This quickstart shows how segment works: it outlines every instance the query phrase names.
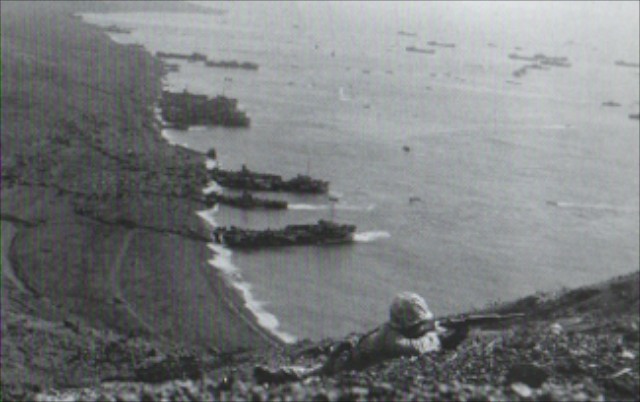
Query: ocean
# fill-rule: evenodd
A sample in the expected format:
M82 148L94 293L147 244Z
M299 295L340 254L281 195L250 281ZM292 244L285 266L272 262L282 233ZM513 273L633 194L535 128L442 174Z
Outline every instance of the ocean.
M273 250L231 251L212 244L212 269L219 269L232 285L240 289L262 325L287 340L339 336L371 328L387 318L389 301L400 290L412 290L424 296L435 315L455 313L544 291L583 285L640 268L639 168L639 124L627 116L638 111L639 87L638 69L613 65L618 58L638 63L638 12L625 12L636 3L563 6L507 3L473 5L461 2L412 3L341 2L226 2L216 5L229 11L225 15L140 13L82 15L85 21L103 26L114 24L132 30L131 34L109 33L117 42L142 44L151 52L205 53L209 59L258 62L259 71L206 68L202 62L174 61L181 69L166 76L165 87L213 96L220 93L237 98L252 120L250 129L192 127L187 131L163 130L168 142L203 152L215 147L222 168L239 169L243 163L253 170L291 177L303 172L330 182L330 193L339 199L335 204L326 196L269 195L291 203L287 211L245 211L224 206L198 213L212 225L264 228L329 219L358 225L355 244L327 247L293 247ZM511 72L528 63L508 58L508 54L566 56L572 66L530 71L516 79ZM407 45L437 50L434 55L406 52ZM451 48L427 45L428 40L456 44ZM619 102L621 107L603 107L603 101Z

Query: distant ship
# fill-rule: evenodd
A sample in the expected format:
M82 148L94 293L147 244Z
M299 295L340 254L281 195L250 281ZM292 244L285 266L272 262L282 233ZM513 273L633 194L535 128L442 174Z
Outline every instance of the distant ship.
M320 220L315 224L307 224L289 225L282 229L276 230L255 230L243 229L232 226L228 228L224 227L216 228L212 233L215 242L233 248L254 249L258 248L303 245L320 245L341 244L353 242L356 229L356 225L338 224L331 221Z
M104 31L112 33L129 34L131 33L131 30L116 26L117 25L111 25L109 26L104 28Z
M402 31L398 31L398 35L400 36L415 37L417 36L417 34L412 32L409 32L401 30Z
M640 67L640 64L636 63L627 62L622 60L616 60L614 64L618 66L629 67L633 67L637 68Z
M433 46L445 48L454 48L457 46L453 43L440 43L436 41L429 41L427 44L431 46Z
M411 52L425 54L434 54L435 52L436 51L432 49L428 49L418 48L414 46L409 46L405 48L407 52Z
M233 60L231 61L205 61L205 65L208 67L235 69L254 70L258 70L259 66L258 64L250 62L243 62L241 63L237 61Z
M602 103L602 106L611 107L620 107L621 105L622 104L612 101L607 101Z
M194 52L191 54L169 53L170 52L157 52L155 57L167 59L171 59L186 60L190 62L200 61L207 62L207 56L198 52Z
M637 113L633 114L629 114L629 118L631 119L640 120L640 113Z

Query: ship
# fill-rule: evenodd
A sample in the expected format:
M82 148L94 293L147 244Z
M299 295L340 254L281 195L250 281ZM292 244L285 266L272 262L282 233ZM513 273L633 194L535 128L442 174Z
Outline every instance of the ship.
M163 91L160 103L162 118L171 125L183 128L187 128L191 125L218 125L228 127L248 127L250 124L250 119L245 112L238 109L237 104L237 99L229 98L222 95L219 95L214 98L209 98L205 95L197 95L189 93L186 90L181 93L175 93L167 91Z
M435 50L431 49L426 49L420 48L413 46L409 46L405 48L407 52L411 52L425 54L434 54L435 52Z
M637 68L640 67L640 64L638 63L627 62L623 60L618 60L613 63L617 66L628 67L633 67Z
M205 65L208 67L224 68L235 69L254 70L258 70L259 65L255 63L246 61L241 63L237 61L233 60L231 61L205 61Z
M621 105L620 103L613 101L607 101L602 103L602 106L609 107L620 107Z
M115 33L126 34L131 34L132 31L128 29L123 28L116 25L111 25L104 28L105 32Z
M206 55L196 52L189 54L174 53L168 52L162 52L160 51L156 53L156 57L165 59L169 59L186 60L190 62L203 61L206 63L207 59Z
M417 35L417 34L413 32L403 31L405 30L401 30L396 33L400 36L412 37L416 37Z
M348 224L338 224L332 221L320 220L315 224L305 224L289 225L281 229L273 230L269 229L261 230L255 230L243 229L232 226L228 228L222 227L214 229L212 233L213 238L216 243L225 245L231 248L252 249L271 247L279 247L301 245L326 245L352 243L357 226Z
M217 203L223 204L243 209L254 209L258 208L271 209L287 209L288 203L282 200L274 200L258 198L245 191L241 196L228 196L220 194L211 193L206 196L206 202L210 207Z
M328 192L329 182L311 178L310 176L298 174L297 176L289 180L284 180L281 176L272 174L259 173L251 171L243 164L241 171L233 171L218 169L211 170L211 178L223 187L253 191L265 191L302 193L321 194Z
M427 43L430 47L431 46L446 48L454 48L457 46L453 43L442 43L435 41L430 41Z
M636 120L640 120L640 113L636 113L634 114L629 114L629 118L632 119Z
M512 53L507 56L511 59L516 60L534 62L539 63L540 67L545 66L562 67L566 68L571 67L571 63L569 62L568 58L563 56L557 57L547 56L541 53L538 53L532 56L523 56L516 53Z

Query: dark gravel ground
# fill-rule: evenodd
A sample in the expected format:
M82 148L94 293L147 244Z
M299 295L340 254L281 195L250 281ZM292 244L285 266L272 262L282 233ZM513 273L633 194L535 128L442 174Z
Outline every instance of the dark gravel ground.
M314 347L321 349L332 341L326 340L318 343L302 342L285 351L265 354L247 352L233 355L207 355L201 359L183 360L192 362L190 374L187 365L164 357L155 360L166 366L172 361L172 369L154 371L144 381L112 382L84 389L52 390L37 395L37 400L147 400L151 401L210 400L294 401L299 400L330 401L442 400L485 401L500 400L545 401L638 400L640 396L639 353L638 272L591 288L589 296L585 298L585 288L554 295L537 295L538 306L530 309L529 314L531 318L512 323L505 327L475 329L468 338L457 350L382 362L361 372L350 371L327 377L314 377L303 381L271 386L256 384L252 374L256 364L265 364L273 368L283 364L313 365L322 362L325 356L300 353ZM562 309L579 300L582 312L565 315ZM503 310L520 307L525 298L521 302L496 307ZM158 380L169 380L159 384L152 384L154 372Z

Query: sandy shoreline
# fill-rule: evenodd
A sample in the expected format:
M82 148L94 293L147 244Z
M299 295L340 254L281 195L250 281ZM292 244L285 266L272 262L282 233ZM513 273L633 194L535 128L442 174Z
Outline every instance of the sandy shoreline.
M40 13L35 9L3 7L3 85L2 151L3 169L2 212L38 224L33 227L18 225L11 256L16 278L39 295L44 296L93 327L114 329L122 333L146 335L192 347L212 348L224 352L282 346L282 341L259 325L255 316L245 307L242 295L228 285L222 275L208 264L212 252L207 246L208 230L196 213L202 209L201 192L206 182L204 155L167 144L152 113L161 87L162 74L160 61L138 47L117 44L98 28L72 18L66 5ZM13 35L23 29L25 23L45 27L41 30ZM54 51L62 45L70 49L85 49L87 53ZM26 96L42 101L26 106L19 102ZM85 68L97 62L101 64L100 72ZM19 72L25 70L34 72L32 78ZM40 113L41 119L30 119L34 112ZM56 66L54 70L39 72L51 65ZM43 139L37 133L48 133Z

